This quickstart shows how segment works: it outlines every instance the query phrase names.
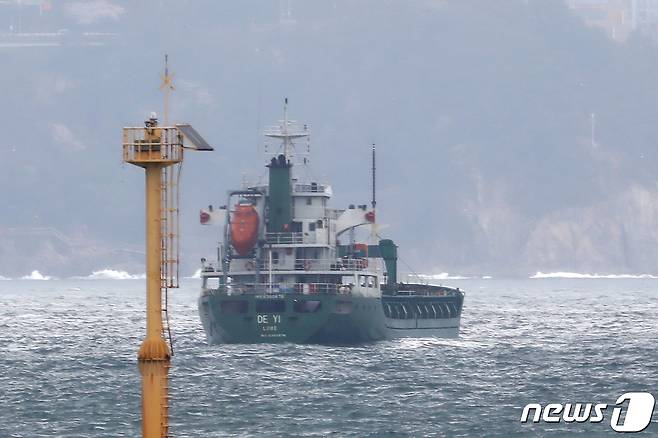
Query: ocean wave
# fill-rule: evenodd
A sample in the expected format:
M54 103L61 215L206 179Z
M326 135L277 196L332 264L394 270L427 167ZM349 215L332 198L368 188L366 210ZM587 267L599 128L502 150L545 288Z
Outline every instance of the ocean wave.
M103 270L93 271L90 275L83 277L72 277L76 279L87 280L124 280L145 279L147 275L143 274L131 274L125 271L121 271L112 269L101 269Z
M21 277L22 280L50 280L54 278L50 276L45 276L41 274L38 270L33 270L30 274L25 276Z
M559 272L545 273L538 271L537 273L529 278L534 279L557 278L580 279L657 279L658 277L650 274L641 274L637 275L631 274L593 274L569 272Z

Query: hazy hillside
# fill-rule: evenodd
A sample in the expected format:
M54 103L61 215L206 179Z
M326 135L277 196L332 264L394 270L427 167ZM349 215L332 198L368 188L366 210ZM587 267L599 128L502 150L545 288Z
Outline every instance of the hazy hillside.
M222 203L226 189L240 185L243 175L262 176L265 161L260 152L262 127L278 120L284 95L290 98L292 116L311 125L314 173L334 184L336 206L369 201L369 145L375 140L379 153L379 218L390 225L384 232L400 243L402 258L420 271L491 275L522 275L540 270L654 273L658 244L658 148L658 60L654 44L636 37L623 44L614 43L570 14L562 1L292 1L291 16L282 20L280 2L253 1L229 2L120 1L98 0L90 2L65 1L39 16L24 11L23 32L68 30L66 44L58 47L0 47L3 134L0 138L0 183L5 189L0 224L0 276L24 275L35 268L56 275L82 275L108 266L143 272L135 253L143 238L142 173L120 163L120 127L140 123L151 110L161 111L162 99L158 87L163 54L169 52L177 86L171 107L175 120L191 122L217 149L213 154L189 154L184 168L184 244L187 272L193 272L199 257L212 253L215 237L196 223L199 206ZM54 228L76 244L52 243L35 232L25 240L18 237L42 227ZM81 46L85 32L116 33L101 46ZM15 21L16 8L0 8L0 27ZM592 113L595 121L595 143L591 138Z

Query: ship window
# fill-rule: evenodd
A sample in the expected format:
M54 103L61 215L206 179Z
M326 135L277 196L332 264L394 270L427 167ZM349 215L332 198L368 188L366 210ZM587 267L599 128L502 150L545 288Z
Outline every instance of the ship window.
M361 287L366 287L366 276L362 275L359 275L359 283Z
M237 314L246 313L248 309L248 302L244 300L228 300L226 301L222 301L220 307L221 309L221 313L226 314Z
M260 300L256 302L256 312L261 313L285 313L285 300Z
M311 197L307 197L306 200L306 204L308 205L312 205L312 199Z
M373 276L368 276L368 287L372 288L376 287L375 277Z
M310 231L315 231L316 225L314 222L308 224L309 230Z
M273 251L275 252L272 252L272 263L274 264L278 264L279 262L279 253L277 251Z
M295 300L293 304L294 311L298 313L314 313L318 311L321 307L321 301L315 300Z

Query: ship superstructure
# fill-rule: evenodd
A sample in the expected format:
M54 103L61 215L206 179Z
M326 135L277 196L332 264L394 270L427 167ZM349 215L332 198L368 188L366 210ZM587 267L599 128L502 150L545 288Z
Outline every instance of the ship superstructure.
M351 205L346 209L333 209L329 203L333 193L330 185L302 176L294 167L305 167L307 160L309 128L288 120L286 99L283 121L265 132L266 137L280 142L280 147L269 161L267 182L228 192L222 241L219 246L217 260L213 262L202 260L202 291L199 301L201 319L210 343L255 342L342 343L365 342L410 335L455 336L458 332L464 293L456 289L438 286L397 283L397 248L393 241L377 237L375 205ZM369 230L370 241L356 242L355 231L366 226ZM305 142L306 151L297 151L300 142Z

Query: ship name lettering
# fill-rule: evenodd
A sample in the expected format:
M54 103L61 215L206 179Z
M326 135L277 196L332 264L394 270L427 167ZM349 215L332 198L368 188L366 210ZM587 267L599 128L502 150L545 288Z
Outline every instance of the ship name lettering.
M257 322L260 324L268 324L268 315L259 315L261 314L257 315Z

